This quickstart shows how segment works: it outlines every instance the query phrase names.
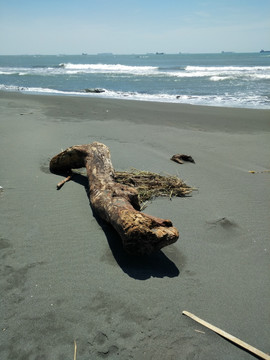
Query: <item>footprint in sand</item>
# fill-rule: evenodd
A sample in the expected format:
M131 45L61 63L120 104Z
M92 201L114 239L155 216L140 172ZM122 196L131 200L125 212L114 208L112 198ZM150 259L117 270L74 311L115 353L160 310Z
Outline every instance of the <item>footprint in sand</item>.
M119 350L119 349L116 345L112 344L111 343L106 333L99 331L96 335L93 340L93 343L90 344L95 347L98 355L102 358L110 358L113 354L117 354Z
M210 225L210 228L221 226L223 229L227 230L231 230L231 229L239 227L237 224L237 223L234 222L225 217L223 217L216 220L210 221L206 221L207 224Z

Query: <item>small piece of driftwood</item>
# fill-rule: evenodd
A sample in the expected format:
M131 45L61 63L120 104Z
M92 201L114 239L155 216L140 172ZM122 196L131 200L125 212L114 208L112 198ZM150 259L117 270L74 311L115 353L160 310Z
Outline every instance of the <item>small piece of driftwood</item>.
M114 178L114 172L108 147L102 143L94 142L93 144L72 146L52 158L50 162L50 171L59 174L69 174L72 169L86 167L89 184L89 196L91 205L94 213L107 222L111 224L121 237L124 249L129 253L135 255L141 255L150 254L160 249L177 241L179 234L178 230L173 226L171 221L159 218L140 212L140 209L137 190L133 187L117 183Z
M266 360L270 360L270 356L267 354L248 344L234 336L209 323L201 319L195 315L187 311L183 311L182 314L187 316L206 327L232 342L260 358Z
M78 359L77 358L77 344L75 340L74 341L74 360Z
M171 160L176 162L180 164L183 164L185 160L186 161L190 162L195 163L194 158L193 160L192 156L183 154L176 154L171 157Z
M61 188L64 184L72 179L73 175L74 174L71 174L67 176L64 180L60 181L57 185L57 190L61 189Z

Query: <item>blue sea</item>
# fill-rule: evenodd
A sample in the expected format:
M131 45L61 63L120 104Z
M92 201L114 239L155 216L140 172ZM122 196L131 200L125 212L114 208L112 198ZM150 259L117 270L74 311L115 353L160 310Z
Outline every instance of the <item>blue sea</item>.
M270 53L221 53L219 54L159 54L125 55L102 54L96 55L58 55L50 56L40 55L0 56L0 90L36 94L47 94L72 96L97 97L180 103L198 105L266 109L270 109Z

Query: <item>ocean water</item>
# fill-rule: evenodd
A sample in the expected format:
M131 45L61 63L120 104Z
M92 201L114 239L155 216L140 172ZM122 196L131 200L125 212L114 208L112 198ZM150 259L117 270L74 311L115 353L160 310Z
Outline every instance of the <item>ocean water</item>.
M107 54L93 55L66 55L50 56L40 55L0 56L0 90L37 94L72 95L88 97L99 97L181 103L200 105L221 106L266 109L270 109L270 53L221 53L219 54L164 54L120 55ZM98 93L91 92L96 89L103 91Z

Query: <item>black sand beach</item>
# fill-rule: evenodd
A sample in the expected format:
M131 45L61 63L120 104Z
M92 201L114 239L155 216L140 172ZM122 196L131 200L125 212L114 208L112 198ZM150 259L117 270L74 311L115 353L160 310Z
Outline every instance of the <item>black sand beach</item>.
M269 335L270 331L269 211L270 197L270 110L237 109L89 98L50 96L39 96L0 92L0 241L1 272L0 277L1 301L0 360L73 359L74 340L77 344L77 360L104 359L166 360L170 359L231 360L253 359L253 356L181 314L183 310L189 311L265 352L270 353ZM118 236L110 227L94 217L88 200L85 176L78 175L58 192L55 185L64 178L50 173L48 167L50 158L69 146L94 142L103 142L110 148L113 166L118 170L133 168L177 175L189 185L197 188L189 198L159 198L149 203L145 211L152 215L170 219L180 232L180 238L176 243L149 257L135 259L124 254ZM176 164L169 159L175 153L191 154L196 163Z

